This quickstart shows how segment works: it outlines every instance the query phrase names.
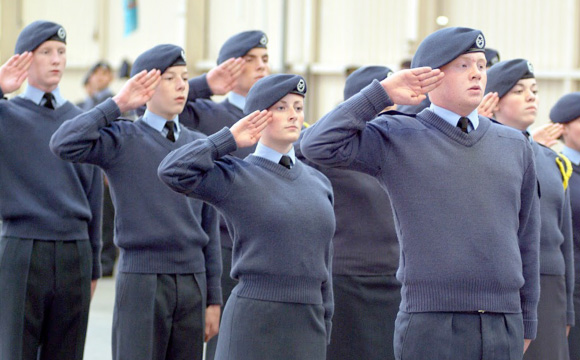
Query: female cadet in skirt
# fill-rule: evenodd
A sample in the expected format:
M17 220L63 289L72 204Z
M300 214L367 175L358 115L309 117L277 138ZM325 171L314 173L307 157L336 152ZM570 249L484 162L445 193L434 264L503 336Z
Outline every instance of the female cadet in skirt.
M569 183L570 200L572 213L572 217L574 252L575 275L574 304L574 309L580 309L580 130L580 92L572 92L561 97L552 108L550 112L550 118L553 123L562 127L561 133L563 142L562 154L569 158L572 168L572 174ZM576 326L570 330L568 338L570 360L580 360L580 329ZM580 312L575 311L575 324L580 323Z
M574 271L570 199L567 185L570 174L565 172L567 159L532 140L526 130L535 121L538 107L537 85L532 64L523 58L496 63L488 71L487 93L496 93L498 99L491 109L496 120L505 125L521 131L530 140L534 153L538 181L541 195L540 200L541 227L540 248L540 286L541 290L538 308L538 324L537 337L531 344L524 356L525 360L539 359L568 360L567 332L574 321L573 293L574 289Z
M249 91L244 111L248 115L229 128L225 128L203 140L195 141L170 153L159 166L159 175L162 181L176 191L212 204L223 213L233 240L233 254L231 276L239 281L225 307L215 360L286 359L324 360L326 356L326 346L330 338L333 301L331 274L332 239L335 228L332 187L328 179L318 171L295 159L293 143L298 139L304 118L303 106L306 84L303 78L297 75L277 74L260 79ZM251 146L258 142L255 153L241 159L227 155L239 148Z

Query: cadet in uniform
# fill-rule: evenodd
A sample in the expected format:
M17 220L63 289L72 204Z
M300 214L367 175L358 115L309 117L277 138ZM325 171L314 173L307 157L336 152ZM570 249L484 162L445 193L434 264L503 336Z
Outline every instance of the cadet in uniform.
M35 21L24 28L17 39L14 56L0 68L0 154L0 214L2 221L0 248L0 357L3 360L40 359L61 360L82 359L83 355L91 294L100 275L102 178L101 170L93 166L67 163L55 157L50 151L48 146L51 135L64 121L79 115L82 111L61 96L59 86L66 64L66 31L58 24L47 21ZM6 100L1 97L18 89L27 76L29 84L22 95Z
M573 304L574 282L574 264L570 199L567 189L569 175L565 171L567 160L550 149L537 143L530 138L527 129L535 121L538 109L539 98L537 94L538 88L531 63L523 58L496 63L488 71L488 79L486 92L496 92L499 100L494 110L494 118L499 122L522 132L529 138L534 153L538 182L541 190L540 205L541 225L540 248L540 285L541 291L538 309L538 334L523 358L529 360L535 359L568 360L567 328L574 325L574 308Z
M88 96L81 102L77 104L83 111L87 111L114 95L109 86L113 79L112 67L106 61L99 61L91 67L85 76L83 83ZM105 277L113 275L114 267L118 254L118 250L114 244L114 207L111 199L109 186L106 178L104 178L103 219L102 220L102 241L103 243L101 256L102 274Z
M203 140L196 141L169 154L159 167L159 177L174 190L210 203L223 213L233 239L233 255L231 276L240 281L235 287L225 307L215 358L220 360L297 359L321 360L326 358L326 346L330 336L333 307L331 270L332 238L335 228L332 187L328 179L318 171L295 159L293 144L299 136L304 116L303 99L306 92L306 83L300 75L270 75L258 81L251 89L246 100L245 113L250 114L233 125L231 129L225 128ZM236 149L254 145L259 140L255 153L243 159L227 155ZM307 216L304 208L311 210Z
M564 146L561 153L570 160L573 172L569 182L570 199L572 211L575 275L574 306L575 310L575 324L578 324L580 320L580 299L580 92L574 92L565 95L559 99L550 111L550 119L554 123L563 125L562 136ZM576 325L570 331L568 340L569 344L569 352L571 360L580 360L580 331Z
M254 83L261 78L270 74L269 59L267 48L268 40L265 32L254 30L239 33L229 38L221 47L217 61L219 67L234 59L241 59L242 63L240 72L232 85L232 89L227 95L226 99L220 103L216 103L208 99L198 99L189 103L182 115L184 125L199 131L207 135L212 135L225 127L229 127L245 116L243 112L247 94ZM229 235L225 222L221 220L220 227L220 233L223 263L222 288L225 303L236 283L229 275L231 269L232 247L232 241ZM219 335L208 342L206 353L206 360L213 360ZM232 154L243 159L255 150L255 145L235 150ZM195 100L191 96L189 100Z
M536 335L539 288L539 203L533 151L530 144L518 131L496 124L477 114L477 107L482 99L486 83L485 38L479 30L453 27L436 31L421 42L413 60L412 69L398 72L381 82L375 81L306 130L301 141L301 149L306 158L322 166L341 167L364 172L376 177L387 191L392 203L401 251L397 277L402 283L402 299L395 326L395 359L521 359L524 349ZM387 106L402 103L416 104L423 100L427 91L433 104L414 118L403 115L376 115Z
M85 100L77 104L82 110L87 111L114 95L109 87L113 79L113 75L111 67L107 62L99 61L91 67L85 76L83 82L83 84L87 93Z
M116 213L115 224L116 244L121 250L117 277L113 327L113 359L202 359L203 342L217 333L222 299L220 286L221 268L218 221L217 211L203 202L186 198L168 189L157 177L157 168L162 159L172 150L205 136L181 126L178 115L185 105L188 91L188 76L183 50L176 45L165 44L156 46L140 55L133 64L132 77L125 85L118 95L105 101L93 109L66 122L54 133L50 144L51 150L64 160L96 164L104 170L109 180ZM137 108L147 103L146 113L136 121L116 121L123 112Z
M332 184L334 193L334 210L336 218L336 229L333 240L334 249L333 264L333 288L335 308L333 319L333 331L332 340L327 349L327 359L338 360L356 359L377 360L394 359L393 346L394 325L401 298L400 293L401 285L395 276L398 267L399 247L389 198L375 177L360 172L344 169L320 167L315 167L328 177ZM383 66L364 66L351 73L346 80L344 91L344 100L346 101L376 79L380 81L393 74L392 70Z

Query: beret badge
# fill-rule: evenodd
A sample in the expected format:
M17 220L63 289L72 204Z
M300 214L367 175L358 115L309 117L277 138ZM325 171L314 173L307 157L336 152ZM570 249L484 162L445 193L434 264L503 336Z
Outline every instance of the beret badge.
M65 39L66 35L66 32L64 28L62 27L60 27L57 32L58 37L61 39Z
M483 49L485 46L485 40L483 36L483 34L479 34L476 39L475 43L478 48Z
M300 79L296 87L299 92L303 93L305 89L305 83L303 79Z

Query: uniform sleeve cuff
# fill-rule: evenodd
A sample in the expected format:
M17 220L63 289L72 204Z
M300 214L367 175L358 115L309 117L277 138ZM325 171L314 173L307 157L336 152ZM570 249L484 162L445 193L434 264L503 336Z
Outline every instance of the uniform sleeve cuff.
M223 300L222 291L221 287L213 287L207 289L207 306L212 305L221 305L223 304Z
M105 126L110 124L118 119L122 115L118 106L112 98L109 98L102 103L96 106L103 114L106 121L106 125Z
M524 329L524 339L528 339L533 340L536 338L537 332L537 320L525 320L523 321Z
M217 151L217 157L215 158L220 158L236 150L237 150L237 145L233 136L230 130L226 127L216 133L212 134L207 138L213 143L215 151Z
M189 80L189 86L188 101L194 101L197 99L202 98L209 99L213 94L210 88L208 83L206 74L204 74Z

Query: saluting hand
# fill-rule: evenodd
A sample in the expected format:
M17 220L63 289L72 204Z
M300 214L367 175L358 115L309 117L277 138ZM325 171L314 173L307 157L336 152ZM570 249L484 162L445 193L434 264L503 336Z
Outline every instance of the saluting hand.
M419 68L403 70L396 72L382 81L381 84L393 102L399 105L417 105L426 98L425 94L434 89L441 84L444 74L438 69L432 69L428 67L423 67Z
M484 96L477 110L478 114L489 118L493 118L493 113L497 110L497 106L500 100L497 92L491 92Z
M160 81L160 71L154 69L148 72L144 70L137 74L127 81L118 94L113 99L117 104L122 113L127 111L136 109L145 104L150 100L154 93L156 88Z
M272 121L272 113L266 110L260 111L256 110L256 111L241 119L234 124L230 129L237 144L238 148L242 148L251 146L257 143L261 136L261 131Z
M557 144L559 139L563 132L564 128L563 124L555 123L549 123L538 127L531 131L532 138L537 142L547 147L551 147Z
M244 58L231 58L209 71L207 75L207 81L211 90L214 95L223 95L231 91L239 78L242 72L244 62Z
M10 93L20 88L20 87L28 75L28 69L32 62L33 56L32 52L25 52L23 53L14 55L8 59L8 61L0 67L0 89L6 94Z

